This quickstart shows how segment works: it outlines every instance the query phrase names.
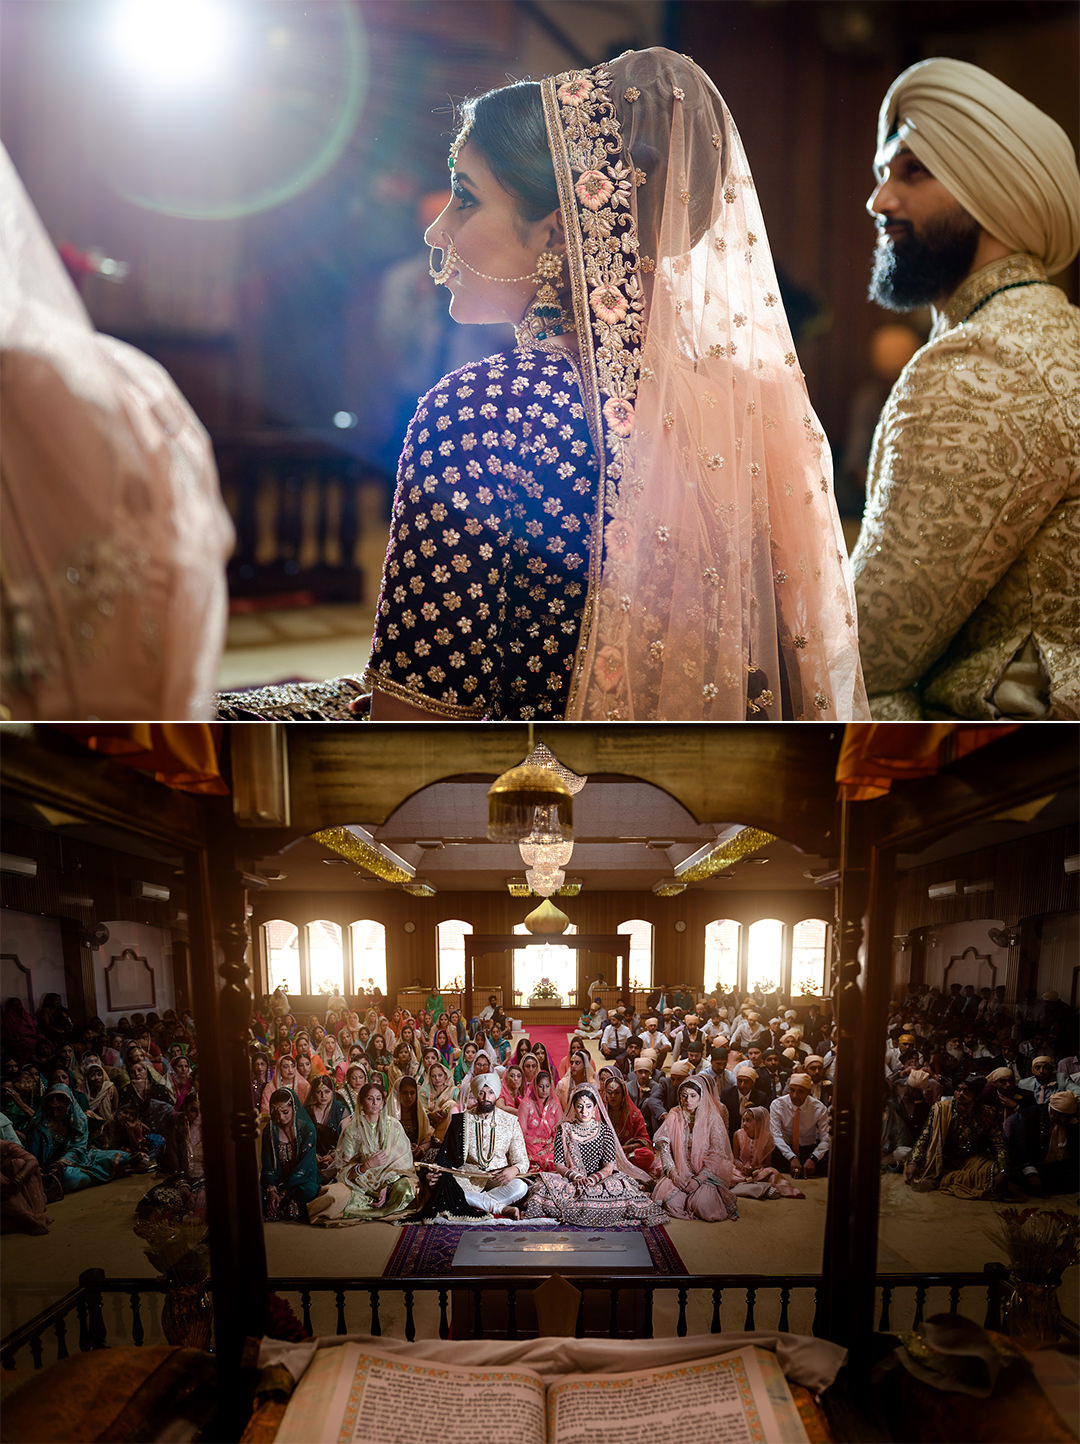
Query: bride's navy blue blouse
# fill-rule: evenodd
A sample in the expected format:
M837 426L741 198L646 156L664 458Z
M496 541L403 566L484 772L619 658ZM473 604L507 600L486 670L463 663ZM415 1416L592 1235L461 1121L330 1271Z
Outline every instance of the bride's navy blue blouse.
M420 402L403 447L366 683L431 712L452 717L530 718L564 716L598 528L598 467L573 359L564 350L514 350L462 368L443 378Z

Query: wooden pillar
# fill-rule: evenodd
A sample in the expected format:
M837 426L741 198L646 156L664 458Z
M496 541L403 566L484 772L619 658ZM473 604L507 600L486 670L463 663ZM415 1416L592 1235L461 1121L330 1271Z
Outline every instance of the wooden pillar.
M76 1025L81 1026L100 1011L97 1005L93 950L86 941L85 929L82 923L70 918L60 918L61 945L69 1011Z
M209 1217L215 1348L218 1361L221 1410L216 1437L239 1438L251 1401L242 1386L241 1355L245 1338L264 1333L268 1303L267 1269L256 1151L257 1124L250 1097L247 1032L252 999L246 950L245 895L226 832L213 849L197 853L189 864L188 891L191 929L193 1008L199 1027L200 1087L206 1143L206 1186Z
M468 936L466 936L464 946L464 970L462 1008L463 1020L467 1028L474 1014L473 988L474 970L474 954L470 944Z
M841 878L839 892L839 973L835 1002L839 1038L833 1102L833 1127L823 1269L824 1280L819 1332L850 1349L851 1378L869 1380L877 1267L881 1121L884 1102L884 1034L891 983L891 943L894 906L893 859L871 845L872 803L844 801L841 806Z

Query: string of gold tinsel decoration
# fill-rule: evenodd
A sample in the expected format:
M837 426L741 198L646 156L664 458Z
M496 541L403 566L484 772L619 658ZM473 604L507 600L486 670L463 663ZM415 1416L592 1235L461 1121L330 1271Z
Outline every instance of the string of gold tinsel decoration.
M743 828L734 837L720 845L694 867L677 875L677 880L686 883L703 880L716 874L775 840L775 835L753 828Z
M346 858L385 882L401 883L411 881L412 875L389 860L375 848L359 839L344 827L316 831L311 835L315 841Z

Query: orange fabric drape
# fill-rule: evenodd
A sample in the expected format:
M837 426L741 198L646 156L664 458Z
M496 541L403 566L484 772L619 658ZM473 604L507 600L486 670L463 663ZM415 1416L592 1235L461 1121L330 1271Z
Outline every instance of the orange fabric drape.
M948 762L954 761L1016 729L1018 724L894 723L850 724L846 726L836 772L836 779L840 795L850 800L868 800L887 794L893 781L932 775Z
M156 780L174 789L204 795L228 795L229 789L221 774L219 753L224 729L220 724L192 723L92 723L88 724L53 724L87 747L135 769L152 773Z

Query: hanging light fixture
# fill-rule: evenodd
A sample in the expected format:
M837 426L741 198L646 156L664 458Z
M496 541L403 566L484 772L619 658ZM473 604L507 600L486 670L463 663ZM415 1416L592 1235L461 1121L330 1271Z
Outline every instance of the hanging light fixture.
M566 784L553 772L545 768L522 764L501 775L488 791L488 837L490 841L518 843L534 834L538 810L544 813L542 841L561 841L573 838L573 823L572 796Z
M548 872L529 867L526 871L526 880L534 893L542 897L549 897L561 889L565 881L565 873L561 868Z
M579 790L586 780L568 772L543 744L534 744L532 723L528 732L529 752L524 762L497 778L488 793L488 837L490 841L519 843L525 840L546 843L570 842L573 837L573 792Z
M518 844L521 857L526 867L539 868L548 871L563 867L571 860L574 845L572 841L548 842L541 841L533 833L528 838Z

